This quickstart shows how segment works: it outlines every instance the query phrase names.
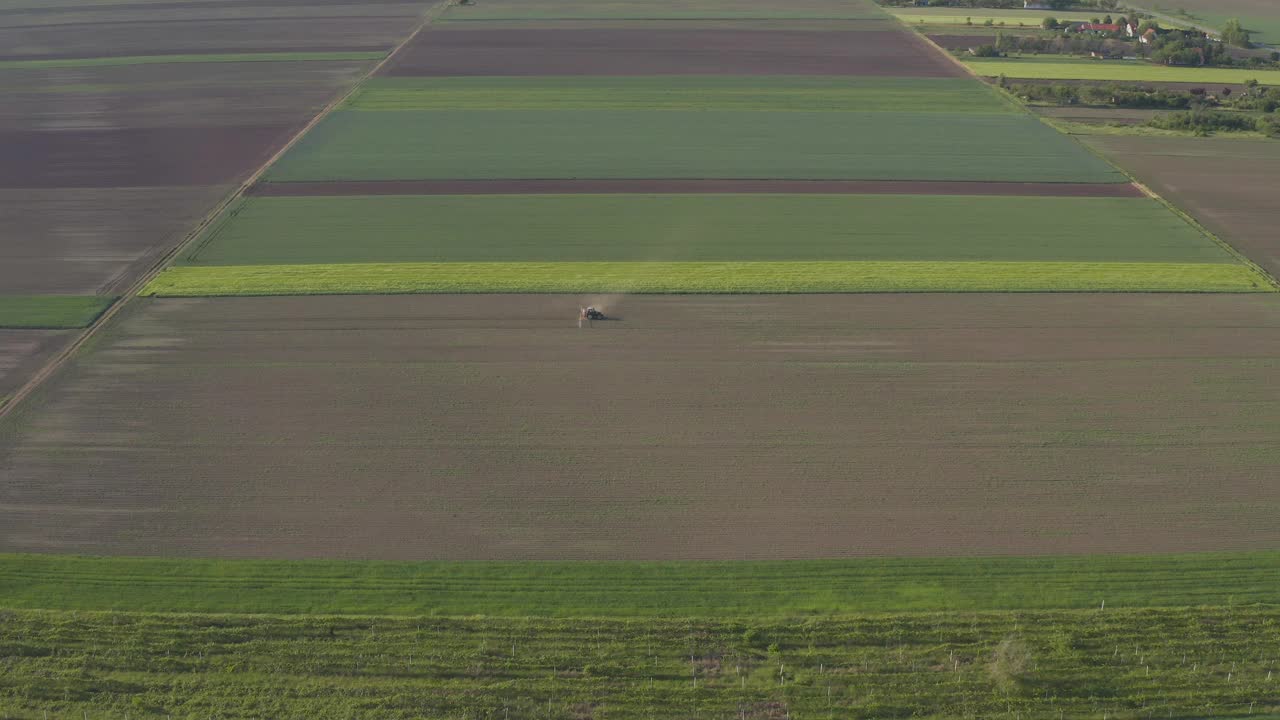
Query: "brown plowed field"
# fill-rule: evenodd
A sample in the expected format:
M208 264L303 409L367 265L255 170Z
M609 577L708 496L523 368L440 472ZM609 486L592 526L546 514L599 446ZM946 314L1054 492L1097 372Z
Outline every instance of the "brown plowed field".
M250 188L250 194L260 196L434 195L447 194L545 194L680 193L881 194L1109 197L1144 197L1143 191L1131 184L1047 183L917 181L838 181L710 179L706 180L657 179L653 180L549 180L365 181L260 183Z
M1280 203L1277 199L1277 190L1280 186L1280 143L1268 140L1253 141L1211 138L1175 138L1116 136L1082 136L1083 140L1185 211L1275 277L1280 277Z
M374 558L778 558L905 554L1152 552L1275 547L1280 540L1280 484L1280 297L1059 295L871 296L788 297L409 296L141 301L0 437L0 551ZM586 300L621 318L578 331L575 311Z
M231 189L226 186L166 188L34 189L0 189L0 223L5 241L0 242L0 288L10 294L117 294L165 249L177 241Z
M179 186L225 184L244 176L268 159L296 128L285 126L243 126L239 127L178 127L77 130L0 131L0 188L99 188L129 186Z
M932 42L947 50L961 50L995 43L996 35L973 35L957 34L953 35L941 34L929 34L925 36Z
M310 48L341 49L389 49L406 30L412 19L401 17L384 17L355 21L327 18L254 19L229 21L200 20L162 24L144 24L29 28L0 28L0 60L21 59L143 55L185 53L227 53L301 51Z
M606 29L588 30L504 30L455 32L435 30L421 34L390 64L386 74L411 76L736 74L905 76L948 77L964 75L962 69L936 52L924 52L905 31L829 32L811 31Z
M0 74L0 91L5 99L0 105L0 131L15 130L236 126L250 119L257 125L302 125L370 67L369 62L257 62L253 63L153 64L113 67L46 68L36 72L25 71Z
M74 334L69 331L47 330L22 330L0 329L0 406L4 405L7 396L24 382L52 355L66 345Z

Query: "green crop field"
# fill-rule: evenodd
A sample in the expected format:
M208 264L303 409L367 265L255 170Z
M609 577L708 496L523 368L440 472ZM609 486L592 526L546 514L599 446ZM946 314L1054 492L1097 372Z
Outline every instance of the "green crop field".
M266 197L250 199L238 206L183 259L185 263L222 265L383 262L606 261L948 260L1234 262L1225 250L1155 201L1144 198L1094 198L898 195L459 195L447 196Z
M967 78L715 77L569 77L518 78L502 77L382 78L366 83L346 105L347 109L380 111L397 110L556 110L579 109L625 110L697 110L862 111L973 113L1017 112L984 84Z
M1129 556L983 557L717 562L369 562L326 560L291 561L81 557L46 555L0 555L0 608L168 612L585 617L780 617L811 614L1068 609L1165 607L1262 604L1280 607L1280 586L1273 581L1280 568L1280 551Z
M115 56L87 58L0 60L0 70L122 66L151 64L220 63L261 62L341 61L380 60L387 53L355 51L351 52L271 52L249 53L193 54L149 55L133 56Z
M1280 706L1275 687L1275 649L1280 641L1280 611L1256 608L1197 608L1191 609L850 616L797 621L744 619L554 620L544 619L201 615L8 611L0 628L0 645L21 661L6 664L0 694L0 714L14 718L67 717L198 718L609 718L694 717L727 718L1046 717L1113 718L1267 716Z
M965 58L964 62L976 73L983 76L1036 79L1064 79L1237 84L1253 79L1264 85L1280 85L1280 71L1206 67L1173 67L1137 61L1108 61L1056 57L1019 57L999 59Z
M327 117L267 173L270 181L329 180L535 178L738 178L984 180L1039 182L1125 182L1125 176L1066 137L1026 114L855 112L796 112L541 110L503 111L405 111L389 112L338 111Z
M91 323L113 302L114 298L98 296L40 295L11 296L0 295L0 328L56 329L85 327Z
M718 19L739 20L762 19L879 19L887 16L869 1L803 0L783 5L748 2L741 0L602 0L586 3L569 0L488 0L466 6L451 6L443 18L449 22L519 20L681 20Z
M141 294L172 297L189 296L432 293L834 293L863 292L1274 292L1269 280L1248 266L1230 264L995 262L631 262L495 263L396 263L172 267L148 284Z

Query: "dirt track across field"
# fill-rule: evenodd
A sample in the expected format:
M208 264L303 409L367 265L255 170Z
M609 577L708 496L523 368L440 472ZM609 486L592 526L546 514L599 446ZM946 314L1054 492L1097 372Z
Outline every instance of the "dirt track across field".
M656 179L652 180L548 180L451 180L258 183L249 191L251 195L272 197L306 196L411 195L474 194L619 194L641 193L654 194L730 194L734 193L817 194L900 194L955 195L1103 197L1145 197L1134 184L976 182L924 181L855 181L760 180L709 179L705 180Z
M691 30L628 29L451 31L436 29L419 36L384 72L389 75L419 76L636 75L684 74L693 75L832 75L942 77L963 77L963 70L937 52L923 52L912 35L900 30L853 32L731 30L727 29Z
M787 297L397 296L142 301L0 434L0 551L377 558L732 558L1181 551L1275 547L1280 540L1280 485L1280 298L1265 296L966 295L872 296ZM589 301L618 319L577 330L577 306Z

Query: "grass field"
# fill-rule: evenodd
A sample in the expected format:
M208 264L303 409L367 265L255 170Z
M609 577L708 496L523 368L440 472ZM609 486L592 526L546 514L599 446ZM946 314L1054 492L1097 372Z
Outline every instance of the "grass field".
M158 615L16 611L5 613L0 642L22 660L7 667L0 711L11 717L69 716L194 717L568 718L731 717L1109 717L1113 718L1266 716L1278 708L1273 675L1280 615L1274 610L1209 608L1179 610L1095 611L845 617L794 622L747 619L644 620L457 619Z
M1128 178L1030 115L873 112L593 111L403 111L393 112L337 111L312 131L267 173L270 181L323 180L539 178L734 178L1002 180L1032 182L1125 182Z
M992 91L968 78L933 78L716 76L612 77L574 76L566 77L517 78L501 77L379 78L364 85L344 107L355 110L551 110L574 109L629 110L691 110L868 111L975 113L1013 112L1013 108Z
M91 323L115 300L111 297L67 295L0 295L0 328L56 329L85 327Z
M1176 555L832 560L768 562L664 562L412 563L328 561L278 561L12 555L0 555L0 606L11 608L161 612L357 614L364 615L462 615L572 617L776 617L810 614L1069 609L1150 607L1280 605L1280 589L1273 580L1280 567L1280 552L1180 554Z
M1280 85L1280 71L1222 68L1173 67L1135 61L1107 61L1053 57L1026 57L995 59L983 59L969 57L963 60L976 74L992 77L1002 75L1011 78L1100 80L1199 83L1241 83L1253 79L1264 85Z
M332 61L380 60L386 54L382 52L351 51L347 52L282 52L152 55L20 60L0 60L0 70L43 69L121 66L161 64L268 62Z
M340 264L172 267L145 287L141 294L161 297L316 294L470 293L826 293L893 292L1273 292L1269 280L1247 266L1216 263L895 262L657 262L457 263Z
M1179 262L1234 262L1227 252L1158 203L1145 198L1093 198L895 195L457 195L252 198L236 207L220 225L182 260L186 263L224 265L391 262L730 261L897 260Z

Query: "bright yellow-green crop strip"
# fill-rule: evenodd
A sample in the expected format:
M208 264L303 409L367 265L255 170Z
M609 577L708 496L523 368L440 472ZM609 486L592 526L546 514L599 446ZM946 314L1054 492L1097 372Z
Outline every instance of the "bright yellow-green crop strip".
M1227 264L1009 262L591 262L523 263L494 262L490 263L393 263L239 266L189 266L169 268L146 287L142 295L173 296L523 292L542 293L616 292L621 293L810 293L983 291L987 292L1088 291L1147 292L1264 292L1276 290L1265 277L1247 266Z
M1117 62L1064 59L1060 61L1031 58L1013 58L1009 59L965 59L966 64L978 75L993 77L1003 75L1010 78L1177 82L1240 83L1253 79L1264 85L1280 85L1280 71L1206 67L1174 67L1136 61Z

